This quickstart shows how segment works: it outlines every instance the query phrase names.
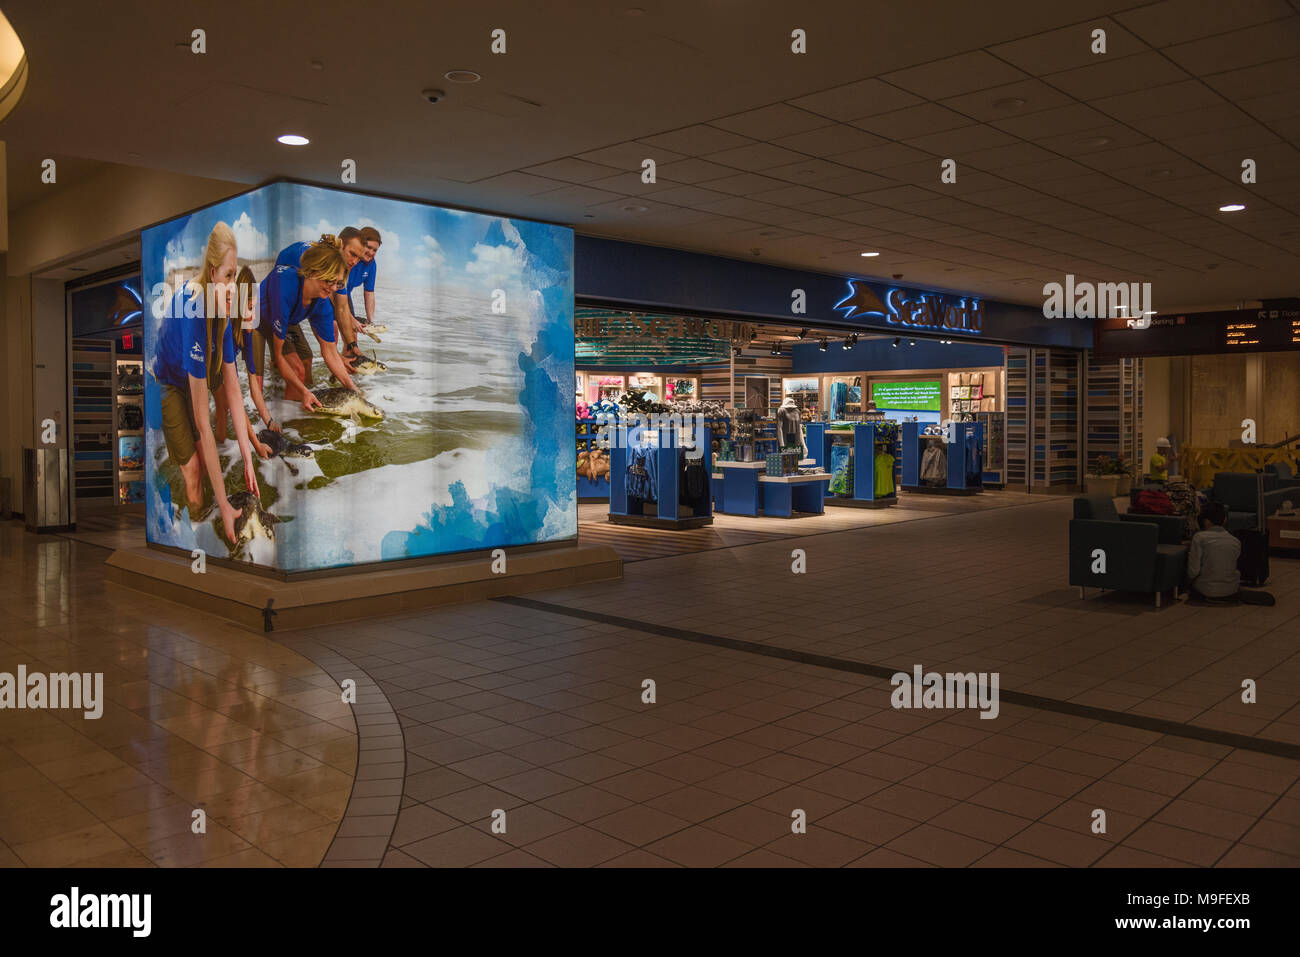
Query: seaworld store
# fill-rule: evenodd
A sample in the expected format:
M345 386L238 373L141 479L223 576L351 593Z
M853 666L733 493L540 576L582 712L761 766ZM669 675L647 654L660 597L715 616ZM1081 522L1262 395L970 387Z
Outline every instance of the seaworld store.
M614 534L601 524L634 525L677 531L709 525L778 531L791 526L770 520L797 517L801 535L813 524L875 521L869 510L942 507L985 493L1066 493L1082 490L1087 464L1102 455L1141 459L1141 364L1127 359L1095 360L1089 354L1094 330L1088 321L1043 318L1041 310L942 291L808 272L578 235L575 253L575 450L582 535L606 538ZM644 454L620 427L638 413L697 415L707 423L709 495L690 494L687 455L658 462L657 488L648 487L637 466ZM943 422L951 422L955 447L942 436ZM676 516L661 505L668 495L678 504ZM665 441L650 430L647 441Z

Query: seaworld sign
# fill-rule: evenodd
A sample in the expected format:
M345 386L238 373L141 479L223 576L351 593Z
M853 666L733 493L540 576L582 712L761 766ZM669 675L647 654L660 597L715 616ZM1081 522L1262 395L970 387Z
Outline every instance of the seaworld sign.
M982 334L984 322L984 307L982 301L974 298L949 296L928 292L910 291L895 287L889 289L883 302L866 283L856 280L849 280L849 294L834 307L838 310L844 310L847 320L868 316L881 316L889 324L912 328L929 328L977 335Z

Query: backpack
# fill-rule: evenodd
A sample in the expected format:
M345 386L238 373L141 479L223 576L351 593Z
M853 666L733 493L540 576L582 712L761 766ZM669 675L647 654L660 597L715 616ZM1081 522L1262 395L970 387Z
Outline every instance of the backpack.
M1134 513L1158 515L1176 515L1176 510L1168 494L1163 491L1147 489L1140 491L1131 505L1129 511Z

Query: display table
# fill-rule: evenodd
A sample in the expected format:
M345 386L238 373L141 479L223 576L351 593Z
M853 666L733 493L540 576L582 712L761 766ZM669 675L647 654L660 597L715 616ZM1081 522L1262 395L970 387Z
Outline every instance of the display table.
M762 506L764 515L771 516L792 517L795 511L814 514L823 514L826 500L826 490L830 480L829 473L776 477L760 475L758 481L762 494Z
M828 473L774 477L766 476L766 462L714 462L715 466L723 471L712 474L715 511L757 517L760 507L765 516L791 517L795 511L823 515L827 485L831 479Z
M1275 550L1300 551L1300 514L1275 514L1267 518L1267 524L1270 548Z
M723 461L715 463L722 471L722 499L716 506L717 510L733 514L757 516L759 507L759 476L767 471L765 461L746 462L734 461Z

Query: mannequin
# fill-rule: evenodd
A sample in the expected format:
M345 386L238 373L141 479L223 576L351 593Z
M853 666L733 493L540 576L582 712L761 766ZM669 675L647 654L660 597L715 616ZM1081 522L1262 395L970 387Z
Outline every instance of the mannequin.
M787 396L777 411L778 443L781 449L796 448L801 451L801 458L805 459L809 457L801 421L801 411L792 397Z

